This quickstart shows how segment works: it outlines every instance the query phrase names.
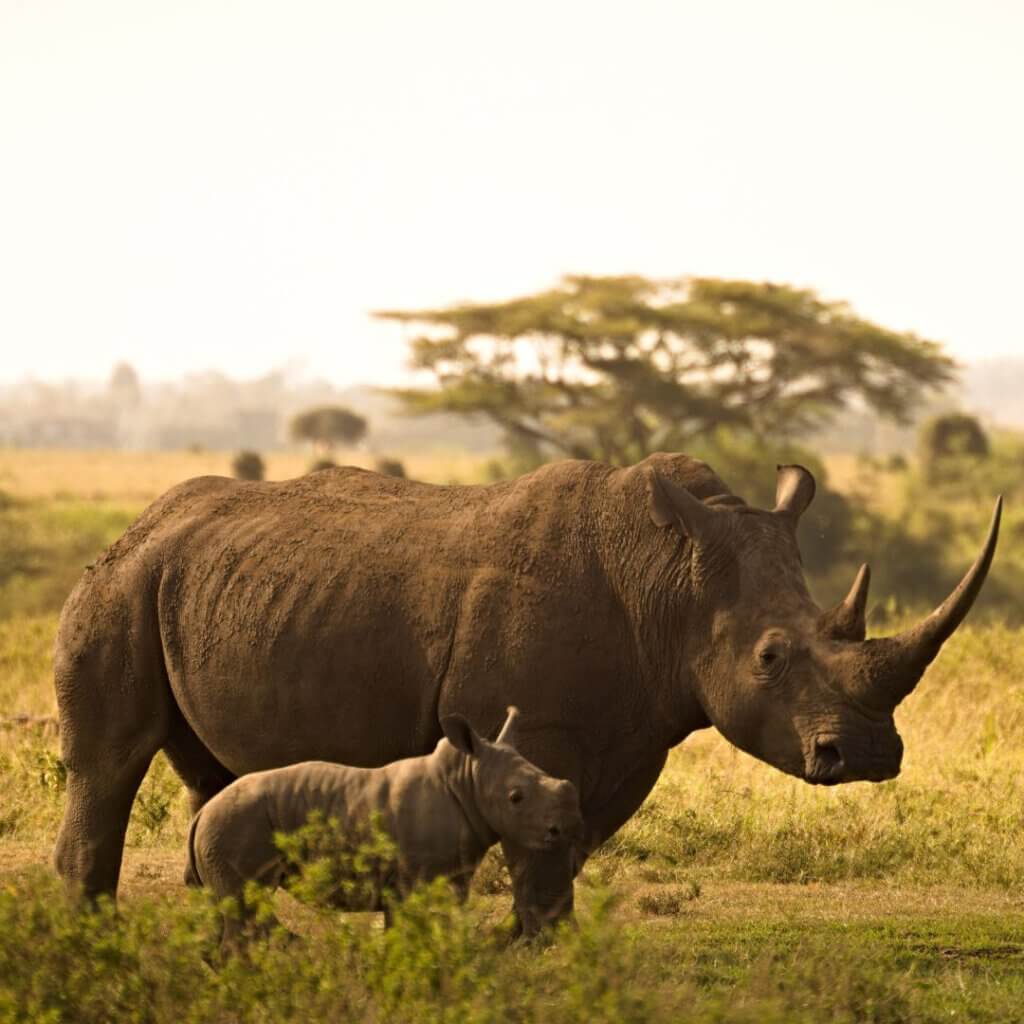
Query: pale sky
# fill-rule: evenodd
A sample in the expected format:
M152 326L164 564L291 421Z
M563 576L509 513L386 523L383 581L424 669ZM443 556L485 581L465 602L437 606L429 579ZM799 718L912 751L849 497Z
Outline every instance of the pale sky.
M788 0L489 2L482 0L227 2L223 0L0 0L0 378L103 376L124 357L150 379L213 368L248 377L291 362L337 384L399 381L406 348L398 328L371 323L366 311L510 296L552 285L562 272L722 275L809 285L885 325L941 340L962 361L1024 352L1020 315L1024 231L1024 6L1019 0L847 2Z

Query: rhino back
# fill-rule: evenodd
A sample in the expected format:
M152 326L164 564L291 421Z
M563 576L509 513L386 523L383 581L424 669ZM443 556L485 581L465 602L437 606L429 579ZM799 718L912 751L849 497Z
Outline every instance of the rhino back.
M578 573L589 557L581 533L586 493L606 468L581 462L549 467L513 482L483 487L440 487L344 468L277 483L244 483L204 477L175 488L151 507L95 567L79 605L100 613L95 594L116 592L123 602L154 598L167 678L176 703L203 743L235 774L317 758L357 765L375 765L431 750L440 733L436 715L440 684L451 663L459 632L479 630L480 601L469 600L465 631L459 627L467 595L507 593L520 582L527 607L531 592ZM528 632L514 600L503 609L520 641Z
M343 467L273 484L202 477L179 486L157 501L89 573L69 602L65 638L110 631L109 643L138 644L146 638L116 634L121 620L106 613L111 602L155 609L153 629L167 676L150 684L170 686L175 702L203 744L235 775L312 759L368 766L429 752L440 735L438 710L460 709L483 729L496 725L509 701L538 709L535 717L564 722L596 714L608 720L607 701L629 670L630 623L620 597L609 586L596 535L631 530L641 519L642 485L635 469L616 471L592 462L555 463L514 481L484 487L439 487ZM725 488L700 462L662 455L658 467L695 489L716 494Z

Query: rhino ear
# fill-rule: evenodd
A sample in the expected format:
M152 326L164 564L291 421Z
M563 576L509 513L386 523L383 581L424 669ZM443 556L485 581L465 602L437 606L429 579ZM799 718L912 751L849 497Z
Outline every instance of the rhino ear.
M778 465L777 470L777 484L775 513L786 516L796 522L813 500L816 489L814 477L807 469L799 465Z
M445 736L456 749L469 756L478 756L480 748L481 739L462 715L454 713L444 717L441 721L441 726Z
M717 524L714 513L688 490L663 477L650 467L647 472L647 482L650 516L655 525L661 527L674 526L695 542L708 539L714 531Z

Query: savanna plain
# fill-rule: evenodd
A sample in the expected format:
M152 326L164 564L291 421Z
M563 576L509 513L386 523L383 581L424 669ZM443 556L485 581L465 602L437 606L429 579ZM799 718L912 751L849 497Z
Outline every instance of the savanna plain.
M284 894L276 897L277 914L303 937L297 945L276 934L241 957L211 966L216 908L181 882L187 809L184 793L163 756L156 759L139 793L129 830L119 906L74 913L49 866L63 801L64 771L52 722L51 648L60 604L82 570L163 488L192 475L229 472L230 455L0 451L0 1021L636 1021L839 1022L1024 1021L1024 629L1010 604L979 606L896 716L907 748L902 775L888 782L816 790L739 753L710 731L692 737L671 754L665 773L641 810L586 866L577 887L577 924L543 943L509 945L505 926L512 902L503 865L493 851L478 874L469 905L458 908L442 887L421 892L385 933L372 915L336 916ZM828 465L838 490L869 486L883 505L904 492L903 473L846 462ZM406 460L408 475L438 482L480 479L481 467L468 458L434 456ZM1024 525L1010 506L991 584L1005 564L1020 570ZM990 503L957 505L954 522L969 524L955 560L981 540ZM269 456L267 477L284 478L304 471L302 457ZM891 617L909 613L884 592L875 596Z

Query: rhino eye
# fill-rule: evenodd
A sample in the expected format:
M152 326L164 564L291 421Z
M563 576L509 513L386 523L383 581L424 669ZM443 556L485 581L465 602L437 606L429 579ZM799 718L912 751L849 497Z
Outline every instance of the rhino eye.
M775 678L783 671L788 661L788 645L785 640L774 638L760 645L756 653L757 670L760 675L767 678Z
M509 800L514 804L520 803L523 799L523 791L517 788L511 790L509 794Z

